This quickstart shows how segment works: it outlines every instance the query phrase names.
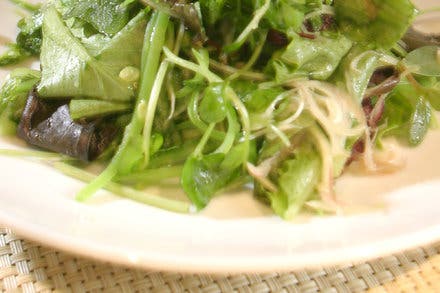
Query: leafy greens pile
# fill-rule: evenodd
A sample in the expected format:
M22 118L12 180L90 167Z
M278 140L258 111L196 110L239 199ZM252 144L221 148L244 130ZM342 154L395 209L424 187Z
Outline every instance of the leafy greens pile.
M181 185L191 202L198 210L203 209L214 195L232 186L242 186L252 183L255 195L270 205L278 216L289 220L305 208L334 210L337 206L333 192L333 182L352 161L358 161L371 171L381 171L392 163L375 158L375 151L383 147L381 138L393 136L410 145L419 145L434 122L433 110L440 110L440 48L433 42L421 47L401 41L417 13L410 0L204 0L194 1L172 0L52 0L38 7L19 1L31 14L18 23L19 33L16 40L0 58L0 65L15 64L30 56L39 56L42 70L14 69L0 91L0 127L3 133L16 133L30 144L76 158L57 166L64 172L89 182L76 198L85 201L102 187L118 194L175 211L186 211L190 205L142 193L141 188L179 177ZM77 160L103 162L106 167L97 177L77 167L88 164Z

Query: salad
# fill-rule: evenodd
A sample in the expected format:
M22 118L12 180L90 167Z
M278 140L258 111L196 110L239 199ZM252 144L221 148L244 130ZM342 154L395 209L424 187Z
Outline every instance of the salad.
M203 0L195 1L173 0L51 0L38 5L20 0L14 2L30 13L18 23L18 34L15 42L4 44L8 48L0 57L0 66L16 65L0 89L0 131L2 135L16 135L38 150L20 151L0 150L0 154L30 156L45 159L61 171L88 183L77 195L77 200L86 201L103 187L119 195L169 210L183 212L204 209L213 197L230 188L251 187L256 198L271 206L275 214L289 220L304 210L316 212L335 212L339 206L334 193L334 183L350 164L358 164L367 172L388 172L400 169L385 141L392 136L403 144L416 147L436 124L434 110L440 110L440 37L421 34L410 25L419 12L409 0ZM187 203L144 192L147 186L178 182L188 198ZM31 57L39 58L40 70L19 67L20 62ZM97 174L90 171L89 166L104 166Z

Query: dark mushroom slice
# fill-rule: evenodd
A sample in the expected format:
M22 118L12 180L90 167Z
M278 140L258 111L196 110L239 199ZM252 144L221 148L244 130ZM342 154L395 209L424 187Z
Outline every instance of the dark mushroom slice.
M115 127L104 123L99 120L89 121L73 121L71 117L67 100L53 102L44 100L39 97L37 92L34 88L29 94L18 128L18 136L25 140L29 144L59 153L67 155L85 161L90 161L98 157L109 145L115 137L117 131Z
M440 46L440 34L427 34L415 29L414 27L410 27L403 38L403 40L407 47L406 50L411 51L418 48L426 46Z

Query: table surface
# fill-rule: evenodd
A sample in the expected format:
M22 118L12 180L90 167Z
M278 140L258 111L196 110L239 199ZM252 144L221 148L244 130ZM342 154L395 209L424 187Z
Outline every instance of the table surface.
M367 290L374 292L440 292L440 242L370 261L342 266L329 267L312 270L295 271L287 273L245 274L233 275L184 274L177 272L157 272L132 269L86 259L52 249L27 240L14 234L10 229L0 227L0 292L46 292L51 291L66 292L178 292L182 291L193 292L319 292L359 292Z

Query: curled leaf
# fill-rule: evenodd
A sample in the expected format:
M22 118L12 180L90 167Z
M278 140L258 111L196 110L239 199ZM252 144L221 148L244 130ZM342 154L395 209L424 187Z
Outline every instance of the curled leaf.
M117 132L114 127L98 123L98 121L92 122L74 122L70 116L68 104L64 101L51 102L47 102L39 98L37 93L34 89L30 93L25 106L18 129L18 135L23 139L30 144L53 151L86 161L96 159L109 145Z

